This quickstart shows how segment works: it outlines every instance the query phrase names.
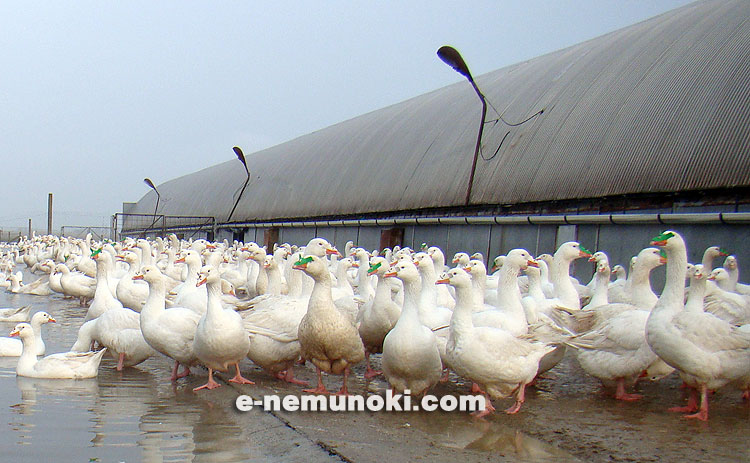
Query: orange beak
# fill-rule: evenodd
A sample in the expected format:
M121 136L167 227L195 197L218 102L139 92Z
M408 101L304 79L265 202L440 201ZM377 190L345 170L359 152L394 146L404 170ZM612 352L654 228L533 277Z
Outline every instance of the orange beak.
M666 246L667 242L668 241L664 240L662 241L651 241L650 245L655 246Z
M593 255L587 260L590 262L594 262L595 260L593 256Z
M467 273L471 273L471 267L464 267L463 270L467 272Z
M12 337L14 337L19 336L20 332L18 330L14 329L14 330L10 332L9 336Z
M583 258L588 258L592 257L592 255L583 251L579 251L579 256Z
M710 276L706 279L713 281L715 281L716 277L715 279L715 276L712 275Z
M528 266L534 267L538 268L539 266L538 262L535 260L528 260L527 263Z
M56 320L54 318L50 317L49 320L49 322L56 323Z
M662 256L660 256L660 264L666 264L667 262L667 258L666 258Z
M341 256L341 255L337 249L333 248L334 249L327 249L326 251L326 255L334 255Z
M390 271L386 273L385 272L384 277L395 277L397 276L397 272L394 271Z
M490 270L490 273L493 273L497 271L498 269L497 265L493 265Z
M435 284L449 284L450 282L450 280L448 279L438 279Z
M196 283L196 287L200 286L206 283L207 279L204 277Z
M185 257L181 257L177 259L173 262L178 263L184 263L185 261Z
M458 258L454 258L452 261L453 264L455 264L459 262L459 259Z
M132 280L144 280L143 275L136 275L132 277Z
M299 265L295 265L291 268L295 269L300 270L305 270L307 267L307 263Z
M352 267L355 268L359 268L359 264L355 262L355 263L352 264Z

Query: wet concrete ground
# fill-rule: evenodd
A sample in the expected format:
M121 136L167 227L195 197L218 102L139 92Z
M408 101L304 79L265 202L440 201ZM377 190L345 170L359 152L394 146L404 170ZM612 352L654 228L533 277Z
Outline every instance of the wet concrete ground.
M702 461L721 462L750 461L746 437L750 428L750 406L741 402L739 391L724 389L712 398L709 423L696 422L666 411L668 407L685 404L677 377L638 386L645 399L634 403L623 403L603 395L597 381L585 375L570 355L527 393L527 401L519 414L510 416L500 413L478 422L463 412L270 412L257 409L244 413L234 409L235 398L242 393L260 400L266 394L301 395L301 387L275 381L249 362L242 364L244 374L257 385L236 385L220 380L225 386L215 390L193 393L191 389L206 382L206 370L196 368L194 376L169 383L170 364L165 358L153 358L138 366L117 373L113 359L104 358L98 378L90 380L38 380L15 377L15 358L0 358L0 422L8 424L0 434L2 461L210 461L324 461L380 462L419 461L441 462L518 461L534 462L555 461ZM57 296L41 297L0 293L0 307L33 304L33 310L48 310L59 322L47 325L45 335L49 354L69 349L86 310ZM364 367L359 365L349 383L352 394L384 394L386 383L380 378L366 384L362 375ZM454 376L451 382L439 385L433 393L458 395L468 390L468 385ZM299 378L314 382L315 371L310 365L294 369ZM326 377L329 390L338 390L342 377ZM0 335L7 335L15 323L0 323ZM494 402L499 411L512 404L510 399Z

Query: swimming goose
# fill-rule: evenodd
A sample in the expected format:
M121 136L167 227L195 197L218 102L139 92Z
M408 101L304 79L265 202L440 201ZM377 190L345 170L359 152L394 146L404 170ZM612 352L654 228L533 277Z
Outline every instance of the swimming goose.
M691 402L685 407L675 407L673 411L695 411L695 389L700 390L701 400L698 412L685 417L707 421L708 417L708 393L744 376L750 371L750 334L735 327L698 307L687 310L684 304L685 282L685 270L687 266L687 250L682 237L675 231L666 231L652 240L652 244L663 248L667 255L667 281L659 300L649 316L646 328L647 340L653 351L667 363L678 370L683 380L691 387Z
M37 356L44 355L46 348L45 344L42 338L41 325L51 322L53 323L57 321L46 312L41 311L35 313L31 318L30 324L34 331L36 337L35 342L36 354ZM23 342L19 339L2 337L0 340L0 356L21 356L23 351Z
M305 392L324 393L328 392L322 382L321 372L345 375L340 394L348 394L347 381L351 366L362 361L364 357L364 347L356 328L333 304L331 292L331 277L326 263L322 258L315 256L308 256L296 262L293 268L301 270L314 279L314 287L308 303L307 313L301 321L297 332L303 358L312 362L316 367L318 379L318 386Z
M16 375L21 376L39 378L66 379L64 378L79 379L96 377L98 373L98 367L106 349L95 352L87 352L83 353L69 352L53 354L41 359L37 359L36 337L32 325L25 323L18 323L9 336L19 336L23 344L23 352L19 359L16 369Z

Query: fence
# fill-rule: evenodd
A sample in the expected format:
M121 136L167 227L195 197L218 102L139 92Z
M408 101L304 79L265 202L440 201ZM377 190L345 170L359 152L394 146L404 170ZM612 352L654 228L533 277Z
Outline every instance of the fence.
M126 236L148 237L159 236L164 236L168 233L175 233L181 238L187 239L192 238L204 238L213 239L216 229L216 218L206 216L175 216L156 214L139 214L117 213L112 217L112 227L114 239L118 240Z
M106 239L114 239L113 229L109 227L81 226L71 226L67 225L61 227L61 236L65 236L79 238L85 238L90 232L93 238L99 241Z

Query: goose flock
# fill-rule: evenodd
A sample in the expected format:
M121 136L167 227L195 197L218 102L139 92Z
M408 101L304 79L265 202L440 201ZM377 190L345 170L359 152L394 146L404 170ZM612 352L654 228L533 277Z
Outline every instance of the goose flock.
M29 307L0 309L0 321L21 321L0 343L0 356L19 356L17 375L39 378L88 378L96 376L104 353L116 359L118 371L159 354L172 360L171 382L191 374L194 365L208 368L208 382L194 390L217 388L213 372L234 370L233 383L254 384L241 373L241 363L248 359L279 380L307 386L306 392L326 394L322 373L344 376L339 394L348 394L347 382L354 366L364 361L367 381L382 374L393 390L421 396L453 373L472 383L472 393L486 396L486 408L473 413L478 418L495 412L492 401L513 396L514 401L505 413L516 414L525 402L525 390L541 374L553 368L571 348L583 370L612 390L615 399L632 402L642 397L627 390L644 377L655 381L677 372L690 392L687 405L670 409L706 421L710 394L723 387L740 390L744 399L750 399L750 286L740 283L738 259L715 245L707 248L700 264L688 264L686 244L678 232L664 231L625 265L611 265L605 251L590 252L578 242L565 242L552 254L531 255L525 249L514 249L487 264L482 254L456 253L448 266L442 249L424 244L419 251L407 247L370 251L348 242L343 255L325 238L313 238L305 246L277 245L272 251L255 243L178 239L174 234L153 240L127 238L120 242L86 240L46 235L0 244L0 278L6 291L41 296L56 294L79 301L84 317L71 351L46 355L41 326L56 322L52 315L41 311L30 316ZM582 257L594 263L592 280L582 283L570 275L571 264ZM314 388L294 377L294 368L309 361L316 369L318 383ZM660 265L666 265L666 283L660 294L651 287L650 273ZM25 285L21 266L42 277ZM374 355L380 355L380 372L371 363ZM722 267L714 268L715 260L723 258Z

